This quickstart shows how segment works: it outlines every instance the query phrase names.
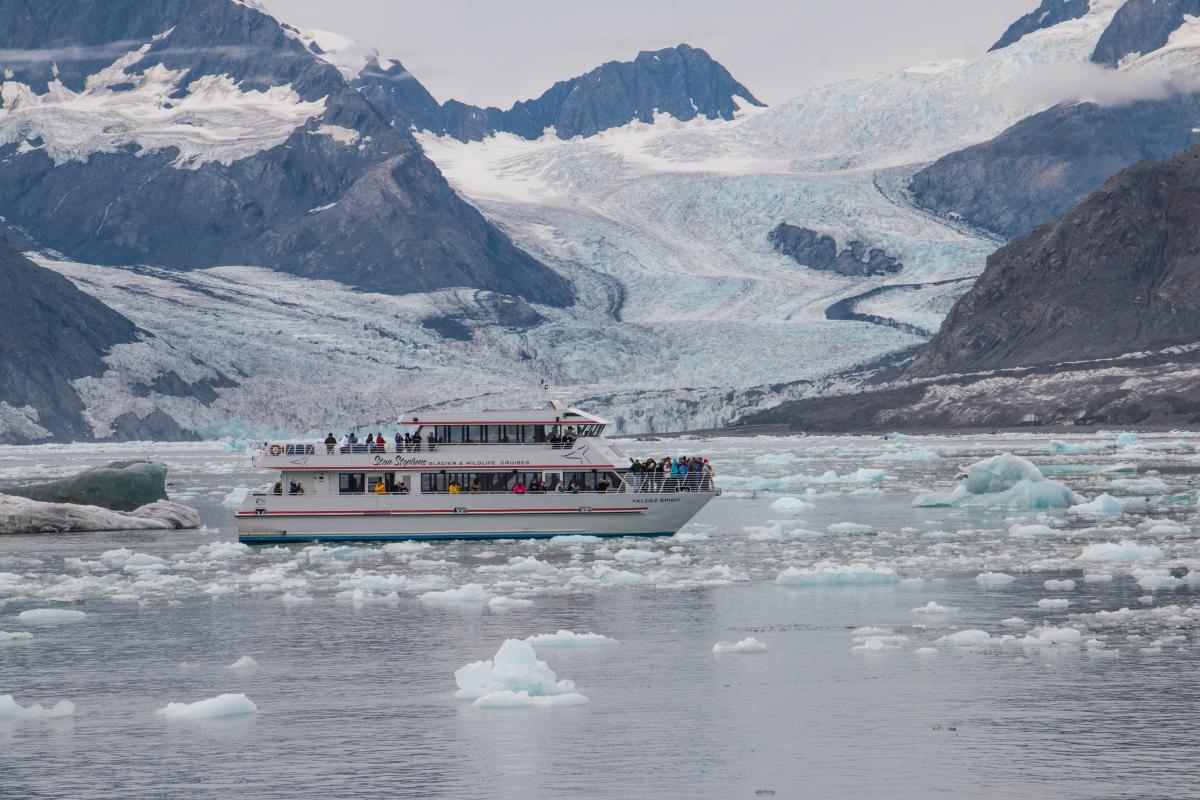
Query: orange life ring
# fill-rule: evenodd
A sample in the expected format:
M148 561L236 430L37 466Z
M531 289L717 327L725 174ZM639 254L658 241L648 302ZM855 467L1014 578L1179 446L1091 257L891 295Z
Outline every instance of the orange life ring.
M280 445L276 444L272 444L269 449L270 456L277 456L282 455L283 449Z

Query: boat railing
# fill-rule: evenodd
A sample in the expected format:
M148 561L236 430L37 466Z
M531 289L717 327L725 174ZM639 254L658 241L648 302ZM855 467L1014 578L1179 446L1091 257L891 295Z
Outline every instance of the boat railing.
M629 472L624 475L626 490L633 493L651 494L685 492L717 492L712 474L698 473L677 477L656 473L637 473Z
M580 437L568 442L514 442L510 441L488 442L429 442L425 439L419 444L407 444L397 447L394 442L388 442L382 447L363 444L330 446L323 443L269 443L263 449L267 454L275 456L334 455L351 454L411 454L437 452L445 449L491 447L535 447L545 449L570 449L589 437Z

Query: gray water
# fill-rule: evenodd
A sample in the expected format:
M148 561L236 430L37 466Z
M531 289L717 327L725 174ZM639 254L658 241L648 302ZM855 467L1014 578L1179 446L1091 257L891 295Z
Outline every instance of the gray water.
M1200 546L1191 532L1150 533L1164 519L1195 529L1195 440L1174 434L1118 450L1109 436L1095 454L1053 455L1045 437L907 440L903 447L937 451L939 460L901 460L895 443L851 438L718 440L639 444L630 449L709 454L727 491L677 538L559 545L552 542L443 543L404 554L377 548L271 548L224 559L196 555L198 546L233 538L228 492L259 482L240 454L205 445L176 448L0 449L0 478L34 470L49 476L121 456L146 454L171 464L174 495L202 510L205 531L0 537L0 570L19 577L0 584L0 630L30 630L35 639L0 643L0 689L24 705L70 698L78 708L69 719L0 721L0 796L17 798L244 797L653 798L824 797L1138 797L1192 794L1200 779L1192 722L1197 716L1193 588L1148 590L1137 582L1148 571L1179 576L1200 565ZM1122 480L1157 472L1171 489L1130 514L1097 520L1053 513L912 508L917 491L952 486L959 466L1003 450L1022 453L1047 468L1074 469L1068 483L1088 499ZM590 699L586 706L550 709L483 709L454 698L454 669L492 656L503 641L561 629L597 632L621 641L608 647L539 649L537 655ZM903 580L882 585L779 586L773 580L787 566L809 567L825 561L892 567ZM1044 625L1073 627L1100 644L954 646L940 637L970 627L1019 637ZM166 721L157 708L242 691L260 708L253 715L190 722ZM500 611L481 604L431 604L417 599L424 588L468 584L535 601L530 608ZM1152 562L1079 562L1083 546L1124 540L1160 547L1163 557ZM99 566L101 554L119 547L164 558L167 566L150 572ZM81 623L25 626L14 617L23 609L65 606L88 613ZM909 640L882 651L852 650L860 626L886 627ZM414 589L351 592L343 583L392 574L412 578ZM768 644L766 653L713 655L712 644L750 636ZM547 565L539 573L477 571L532 555ZM784 493L811 501L812 508L786 515L769 506ZM1016 578L1008 587L986 588L974 579L979 572L1003 570ZM1011 526L1041 521L1056 528L1050 536L1016 536ZM871 525L871 533L829 534L826 526L844 520ZM634 575L638 582L608 583L596 577L598 565ZM958 610L938 616L912 613L930 600ZM651 561L617 560L622 547L655 553ZM843 478L859 467L884 470L886 479ZM1045 579L1076 579L1073 591L1048 591ZM227 667L244 654L261 665L245 673ZM1068 609L1037 608L1041 598L1070 598ZM1111 583L1084 583L1084 572L1112 574ZM1142 474L1094 471L1132 462ZM1095 614L1123 608L1131 611L1116 620Z

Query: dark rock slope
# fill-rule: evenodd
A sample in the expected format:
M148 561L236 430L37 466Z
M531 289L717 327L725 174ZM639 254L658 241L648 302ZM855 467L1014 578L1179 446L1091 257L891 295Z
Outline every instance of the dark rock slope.
M989 50L993 51L1009 46L1032 32L1053 26L1065 21L1080 18L1090 10L1090 0L1043 0L1037 8L1015 21Z
M1166 162L1143 162L1124 170L1074 210L1000 249L988 259L987 267L975 286L955 304L936 337L927 344L905 374L915 377L1094 359L1200 339L1200 147Z
M394 61L387 69L371 64L354 83L400 127L414 126L470 142L498 132L509 132L528 139L540 138L547 128L553 128L559 138L585 137L636 120L651 122L656 111L670 114L686 121L697 117L732 119L740 104L736 97L758 107L763 104L705 51L682 43L674 48L640 52L633 61L606 63L580 76L556 83L538 98L517 103L507 110L492 107L481 108L450 100L436 112L431 95L413 81L396 80L404 68Z
M81 290L63 276L39 266L9 247L7 241L0 237L0 284L5 290L5 311L0 316L0 402L16 408L32 407L37 413L37 424L57 439L91 439L91 429L83 418L84 406L70 382L86 376L99 376L108 369L103 359L114 345L138 340L138 328L128 319ZM42 439L48 437L10 435L8 440L18 442Z
M973 225L1009 239L1020 235L1074 207L1115 173L1140 160L1165 160L1200 142L1195 130L1200 114L1200 94L1188 94L1106 108L1093 103L1063 104L1022 120L992 140L949 154L915 174L909 187L916 203L944 214L954 214Z
M1102 34L1092 55L1093 62L1116 67L1125 56L1136 54L1146 54L1158 49L1166 44L1171 34L1183 24L1185 16L1200 16L1200 0L1127 0L1117 12L1109 25Z
M832 271L845 276L864 277L898 273L903 268L903 264L879 248L872 248L860 241L850 241L846 248L839 251L835 240L831 237L808 228L781 223L769 233L768 237L776 251L792 258L798 263L816 270Z
M132 80L112 85L113 92L135 91L135 77L155 67L187 71L170 100L186 99L193 81L206 76L227 76L245 92L289 85L305 103L324 102L324 112L293 131L284 142L227 163L210 160L179 165L176 147L138 149L136 143L55 163L38 136L0 146L0 215L42 247L52 248L78 260L115 265L145 263L185 269L233 263L263 265L302 276L334 279L362 289L399 293L463 286L506 293L549 304L564 305L574 301L570 283L511 244L510 239L455 194L406 129L394 128L367 99L277 20L237 0L108 0L102 4L85 0L0 0L0 72L42 94L55 77L73 91L125 53L147 48L122 69ZM318 133L323 126L336 126L342 138Z

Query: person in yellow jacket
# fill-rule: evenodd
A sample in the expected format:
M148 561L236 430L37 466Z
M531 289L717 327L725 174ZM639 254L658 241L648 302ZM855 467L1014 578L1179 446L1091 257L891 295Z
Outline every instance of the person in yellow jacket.
M377 494L384 494L387 492L385 484L382 480L377 482L374 488L374 492Z
M449 493L454 494L458 494L460 490L459 484L456 482L451 482L448 487Z

